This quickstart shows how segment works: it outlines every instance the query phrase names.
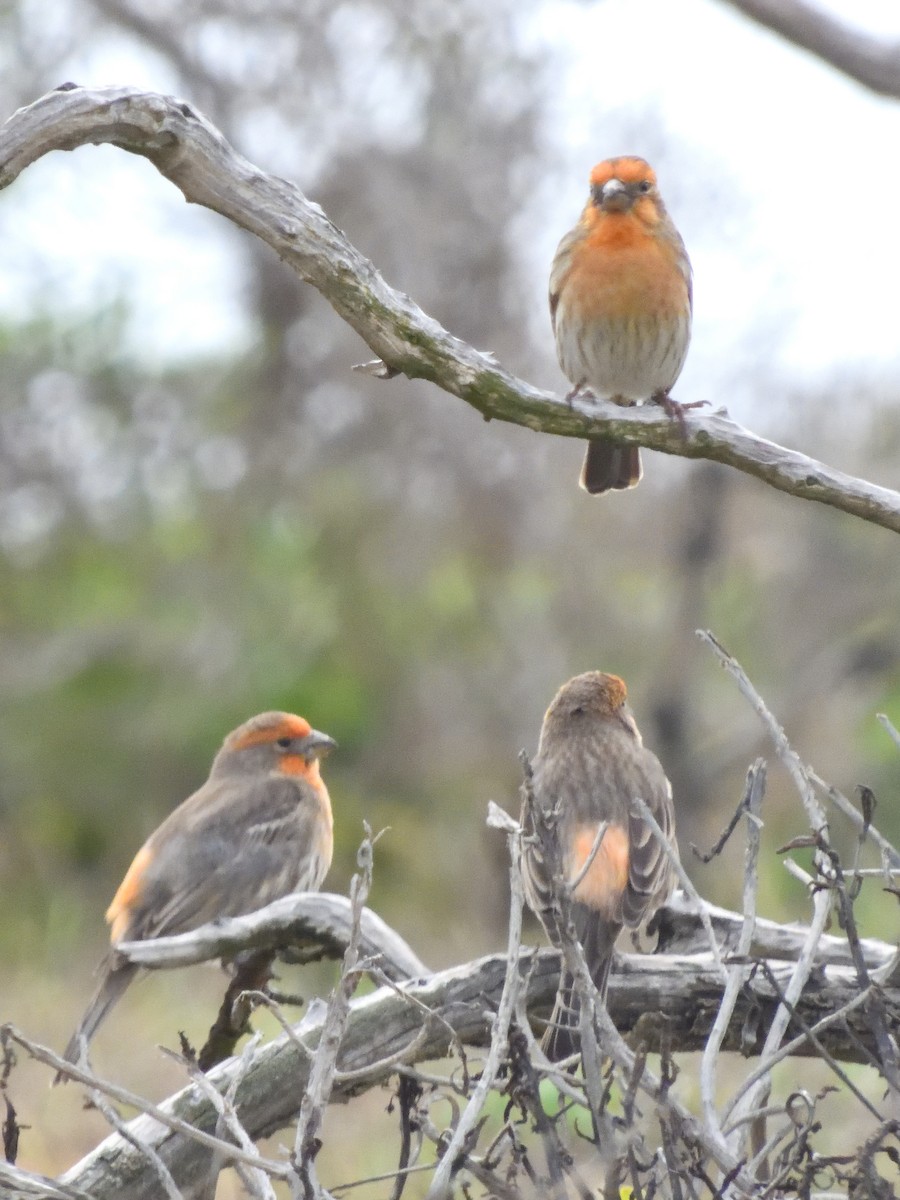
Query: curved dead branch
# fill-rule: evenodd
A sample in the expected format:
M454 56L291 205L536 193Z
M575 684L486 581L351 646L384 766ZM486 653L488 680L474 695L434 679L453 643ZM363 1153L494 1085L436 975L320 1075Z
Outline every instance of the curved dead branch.
M506 978L507 957L498 953L406 984L390 983L352 1003L337 1062L331 1100L340 1100L382 1084L408 1066L462 1053L462 1046L487 1046ZM133 1103L146 1114L128 1124L132 1142L115 1133L56 1183L99 1199L126 1194L133 1200L158 1194L158 1176L143 1147L149 1147L171 1172L188 1198L203 1186L219 1114L202 1088L192 1084L156 1108L74 1067L71 1074L117 1101ZM619 1032L645 1051L659 1051L664 1044L685 1051L702 1049L723 997L721 973L709 953L701 954L618 955L609 988L608 1011ZM315 1012L257 1051L248 1062L231 1058L206 1077L223 1094L237 1080L233 1101L238 1120L254 1142L296 1121L326 1016ZM787 1034L793 1054L820 1055L823 1048L836 1059L866 1061L876 1048L854 969L848 965L821 965L814 984L802 996ZM760 962L738 998L721 1049L751 1055L759 1053L793 966L789 958ZM550 1012L558 983L559 953L547 949L521 955L519 964L529 1017L538 1022ZM2 1035L54 1070L63 1065L58 1057L7 1025ZM884 987L881 998L895 1025L900 1019L900 987ZM701 928L698 916L680 905L667 923ZM781 937L769 934L786 958L800 931L787 928ZM872 959L887 961L893 948L869 942ZM200 1132L202 1140L186 1135L186 1125Z
M299 893L284 897L257 911L244 916L214 921L183 934L135 942L121 942L116 948L125 959L147 968L183 967L210 960L235 958L238 953L254 950L277 950L280 957L310 961L320 958L340 958L346 952L352 926L352 905L346 896L330 893ZM402 937L371 909L363 908L360 919L360 953L364 958L373 960L384 975L393 980L428 977L431 972Z
M811 53L877 94L900 99L900 43L881 39L849 26L826 9L803 0L725 0L730 6L804 50Z
M573 403L535 388L504 370L489 353L481 352L452 336L408 297L392 288L315 203L310 202L295 185L263 171L238 154L207 119L182 100L129 87L84 88L67 84L13 114L0 131L0 189L8 186L33 162L50 152L106 142L147 158L194 203L205 205L267 243L307 282L317 288L379 358L365 369L386 379L398 373L429 380L479 410L486 419L499 419L546 433L581 438L598 435L682 457L706 459L729 465L793 496L828 505L900 533L900 494L847 475L760 437L729 420L723 412L686 412L684 430L653 405L627 410L605 401L577 400Z

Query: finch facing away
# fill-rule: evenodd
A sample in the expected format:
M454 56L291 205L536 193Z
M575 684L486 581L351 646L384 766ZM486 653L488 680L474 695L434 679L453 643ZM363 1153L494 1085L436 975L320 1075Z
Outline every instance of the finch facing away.
M330 866L333 847L333 823L329 796L320 775L319 762L337 744L300 717L282 712L268 712L253 717L227 736L203 785L168 816L137 853L107 911L112 949L101 965L102 980L65 1052L66 1061L78 1062L82 1038L89 1040L140 969L116 957L115 948L119 942L142 940L189 931L211 920L248 914L293 891L318 891Z
M556 883L571 886L571 916L595 985L605 998L614 945L622 926L638 927L666 901L674 879L669 858L645 820L630 811L635 796L644 800L676 851L671 787L656 756L645 747L626 698L626 684L616 676L594 671L575 676L561 688L545 714L531 782L535 801L543 812L558 811L556 828L564 878ZM556 1062L577 1050L578 1009L571 975L563 973L552 1018L543 1041L547 1055ZM541 848L531 837L524 855L526 897L552 941L556 941L550 904L551 892ZM595 849L598 833L605 822L606 830Z
M550 308L560 368L573 385L571 399L583 388L625 407L649 398L676 409L668 395L683 367L690 340L692 312L692 270L682 239L667 213L658 190L655 172L642 158L628 156L602 161L591 171L589 199L577 225L562 238L555 255L550 276ZM621 447L604 438L589 441L580 483L591 495L636 486L642 475L639 447Z

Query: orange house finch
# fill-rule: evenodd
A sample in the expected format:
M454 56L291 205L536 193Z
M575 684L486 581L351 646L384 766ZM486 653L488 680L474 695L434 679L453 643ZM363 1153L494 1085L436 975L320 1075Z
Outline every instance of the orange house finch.
M550 276L550 307L560 368L573 385L570 399L583 388L623 406L648 398L665 404L670 413L675 405L667 398L682 369L690 341L692 310L691 267L683 242L664 206L653 169L641 158L627 156L603 161L591 171L589 199L578 224L560 240ZM591 494L636 486L642 473L638 447L620 447L604 438L589 441L580 483Z
M165 819L136 855L106 913L112 949L101 966L101 982L64 1054L68 1062L78 1061L82 1037L89 1040L140 969L116 957L115 944L186 932L214 919L246 914L294 891L317 891L330 867L334 842L330 798L320 775L318 760L336 745L332 738L311 728L305 719L282 711L256 715L227 736L213 763L207 781Z
M616 676L593 671L574 677L560 689L545 715L533 768L533 795L541 810L559 812L556 827L564 877L556 884L571 887L571 916L593 979L601 995L605 996L615 941L623 926L638 927L667 899L673 881L670 859L646 822L630 812L634 797L644 799L672 846L676 847L671 787L656 756L645 747L626 699L625 683ZM545 1036L545 1048L550 1059L562 1059L577 1048L578 1011L570 974L563 973L552 1020ZM547 869L539 846L530 838L524 855L526 896L550 938L554 940ZM591 860L598 834L605 822L607 827Z

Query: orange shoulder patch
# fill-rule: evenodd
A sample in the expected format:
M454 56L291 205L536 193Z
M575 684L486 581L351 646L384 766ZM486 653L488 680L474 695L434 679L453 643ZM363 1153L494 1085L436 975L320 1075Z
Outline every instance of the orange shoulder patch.
M112 944L125 939L131 919L132 911L142 891L144 875L149 864L152 860L153 852L145 845L137 854L130 866L105 914L106 920L110 927L110 939Z
M614 825L608 827L593 860L573 893L573 898L607 916L612 916L627 885L629 865L629 845L628 834L622 826ZM577 878L592 851L597 832L597 826L585 826L578 830L574 840L571 864L571 878Z

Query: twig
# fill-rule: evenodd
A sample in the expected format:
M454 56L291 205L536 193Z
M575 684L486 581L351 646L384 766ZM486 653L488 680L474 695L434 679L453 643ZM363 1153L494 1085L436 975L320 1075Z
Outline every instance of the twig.
M144 1139L138 1136L121 1117L110 1102L97 1087L91 1087L89 1093L92 1106L98 1110L115 1132L143 1155L150 1164L166 1197L170 1200L183 1200L182 1194L168 1168L154 1148ZM250 1146L250 1153L255 1154L255 1147Z
M700 927L695 905L677 891L660 912L665 939L660 948L661 952L693 955L704 953L707 942L706 936ZM806 928L795 923L782 924L757 916L752 951L754 957L795 961L800 952L806 935ZM724 953L736 953L744 923L744 916L708 903L706 908ZM827 934L820 939L816 963L852 966L852 958L845 938ZM894 960L897 947L874 938L862 938L861 945L867 961L871 967L881 967Z
M507 945L507 968L499 1006L492 1025L490 1047L480 1078L459 1120L439 1162L425 1200L443 1200L451 1195L451 1182L457 1166L457 1161L478 1121L507 1050L510 1023L515 1009L521 982L519 968L524 892L521 874L521 831L507 835L510 858L510 912Z
M609 821L602 821L599 826L589 854L575 877L568 881L567 885L570 895L574 895L581 883L589 872L603 841L609 825Z
M520 994L517 1006L516 1020L509 1039L511 1077L508 1092L530 1117L543 1146L548 1175L547 1195L554 1200L565 1200L564 1178L566 1171L564 1161L570 1158L564 1147L555 1123L549 1119L541 1101L540 1090L540 1078L533 1061L533 1055L542 1056L541 1051L532 1034L526 1016L522 1010L522 998ZM590 1192L576 1174L574 1180L579 1195L585 1200L590 1200Z
M203 1069L186 1054L178 1055L164 1048L164 1053L176 1061L187 1070L193 1082L212 1105L218 1114L216 1136L223 1140L223 1130L227 1129L235 1140L235 1144L250 1152L255 1149L253 1142L238 1118L234 1103L234 1098L239 1084L252 1062L260 1041L259 1035L255 1035L245 1047L227 1093L223 1096L207 1077ZM262 1170L235 1163L235 1167L248 1193L260 1200L276 1200L276 1196L267 1175ZM208 1196L215 1197L218 1174L230 1157L218 1152L212 1157L208 1174Z
M352 915L349 942L344 956L339 984L333 991L310 1072L309 1081L301 1103L296 1129L292 1159L292 1192L309 1200L319 1200L325 1194L317 1178L315 1160L321 1145L318 1135L333 1085L341 1042L350 1016L350 1001L359 979L359 956L361 914L371 886L374 842L370 828L365 825L366 835L358 851L357 862L360 869L351 882L350 894Z
M768 732L780 759L790 774L806 811L817 847L815 857L817 869L830 885L833 871L827 852L829 848L827 818L816 796L810 775L791 746L783 730L768 709L740 665L708 631L698 631L698 636L711 648L723 667L735 678L739 689L757 713ZM803 948L785 992L785 999L776 1012L768 1033L761 1056L763 1063L779 1048L793 1010L812 971L817 944L829 920L833 904L833 895L829 886L815 892L813 900L813 919ZM752 1090L745 1092L741 1105L734 1108L737 1113L745 1113L759 1107L768 1091L770 1076L764 1075Z
M16 1200L92 1200L88 1193L35 1172L28 1171L0 1159L0 1195Z
M827 818L815 795L810 774L790 745L783 730L769 710L738 662L721 644L710 631L697 630L697 636L711 649L725 669L736 681L740 692L747 699L767 730L779 757L792 779L806 810L812 831L817 834L827 836Z
M695 843L690 843L691 851L703 865L707 865L721 853L739 823L742 816L747 812L748 794L747 788L722 833L710 849L705 852L700 851Z
M766 1064L766 1070L761 1073L753 1088L742 1087L737 1095L743 1093L743 1097L737 1104L733 1099L726 1109L726 1117L733 1111L738 1117L757 1110L765 1101L769 1090L770 1064L776 1055L792 1017L792 1013L812 970L817 943L830 917L832 906L831 893L823 888L815 894L813 900L813 917L804 946L785 989L783 1001L777 1009L760 1055L761 1064ZM739 1142L735 1149L744 1143Z
M758 886L758 860L760 845L760 812L766 784L766 767L763 759L757 759L748 772L747 781L739 812L744 811L747 815L747 839L745 853L743 900L744 918L737 949L738 956L743 960L749 956L755 931L756 909ZM701 1099L705 1123L714 1135L727 1146L716 1109L716 1078L719 1053L739 995L751 968L744 962L728 967L726 987L702 1056L700 1071Z
M397 1052L358 1069L346 1071L336 1070L334 1076L334 1083L345 1088L357 1082L364 1082L371 1079L374 1073L385 1076L416 1060L428 1040L429 1035L427 1026L423 1024L406 1045L400 1048Z
M835 787L820 778L812 769L808 768L808 776L815 786L853 825L857 832L862 832L864 825L863 817L854 804ZM873 825L868 825L868 835L888 858L893 867L900 867L900 853L888 839Z
M562 1068L563 1064L550 1062L533 1033L525 1007L525 996L520 994L516 1018L517 1034L525 1040L527 1047L526 1059L529 1066L534 1073L549 1080L560 1095L565 1097L574 1104L584 1106L583 1091L571 1085L570 1078ZM577 1061L578 1055L572 1055L572 1062Z
M465 1048L457 1032L448 1020L422 1002L415 996L376 969L368 973L373 980L393 992L407 1004L422 1014L424 1030L431 1023L436 1023L446 1031L449 1041L449 1047L458 1056L463 1072L463 1079L461 1085L449 1084L461 1095L467 1095L469 1078L467 1058Z
M302 1022L298 1025L292 1024L284 1014L280 1003L271 995L264 991L250 990L243 993L248 1002L265 1007L280 1026L287 1039L301 1051L308 1059L312 1059L313 1053L306 1044L298 1031L302 1028Z
M885 713L879 713L875 716L887 732L896 746L900 749L900 733L892 723Z
M4 1036L22 1046L36 1060L64 1073L66 1077L104 1094L119 1102L133 1107L157 1121L163 1126L212 1151L221 1151L251 1166L256 1167L279 1179L289 1179L290 1170L286 1165L257 1154L249 1154L201 1130L123 1087L104 1080L86 1070L66 1061L47 1048L33 1041L11 1024L0 1027Z
M848 892L837 852L831 851L830 855L835 876L834 886L837 896L840 923L847 937L861 989L869 993L870 999L867 1009L878 1052L880 1073L892 1092L895 1102L900 1096L900 1066L898 1062L897 1045L889 1030L887 1017L879 990L871 986L872 980L862 950L851 898ZM860 838L860 849L865 836L864 832Z
M472 1175L487 1188L491 1200L522 1200L521 1194L517 1188L507 1184L492 1171L485 1168L470 1152L462 1152L457 1163L457 1173L464 1170ZM429 1119L424 1118L421 1123L422 1131L435 1145L439 1154L443 1154L446 1141L446 1134L435 1126Z
M681 864L678 853L666 836L646 802L641 797L633 797L631 804L632 808L650 828L668 859L672 868L677 875L683 890L695 904L702 925L706 934L713 959L722 974L723 982L727 983L728 975L705 902L700 896Z
M396 1178L405 1180L412 1175L431 1172L434 1168L430 1162L407 1167L402 1170L393 1170L346 1183L332 1186L331 1190L333 1194L343 1193L358 1187L392 1180Z
M800 1029L801 1033L795 1041L806 1040L815 1047L818 1056L833 1072L844 1085L876 1119L882 1119L879 1111L857 1087L829 1052L820 1038L818 1026L824 1027L826 1021L833 1025L836 1014L830 1014L814 1027L809 1026L802 1015L791 1005L791 1023ZM767 964L762 964L765 977L781 1004L789 1004L779 986L777 978L769 969ZM857 1007L854 999L843 1006L838 1012L843 1018ZM777 1051L775 1057L781 1057L781 1052ZM860 996L866 996L864 991Z
M725 1175L733 1173L732 1182L744 1196L751 1197L755 1194L755 1183L744 1171L739 1160L721 1146L708 1130L689 1113L671 1094L667 1085L647 1067L640 1076L639 1089L657 1103L660 1117L674 1121L681 1132L681 1140L689 1147L694 1147L712 1160ZM622 1039L605 1010L597 1010L597 1019L605 1050L622 1069L628 1072L633 1071L636 1056Z

